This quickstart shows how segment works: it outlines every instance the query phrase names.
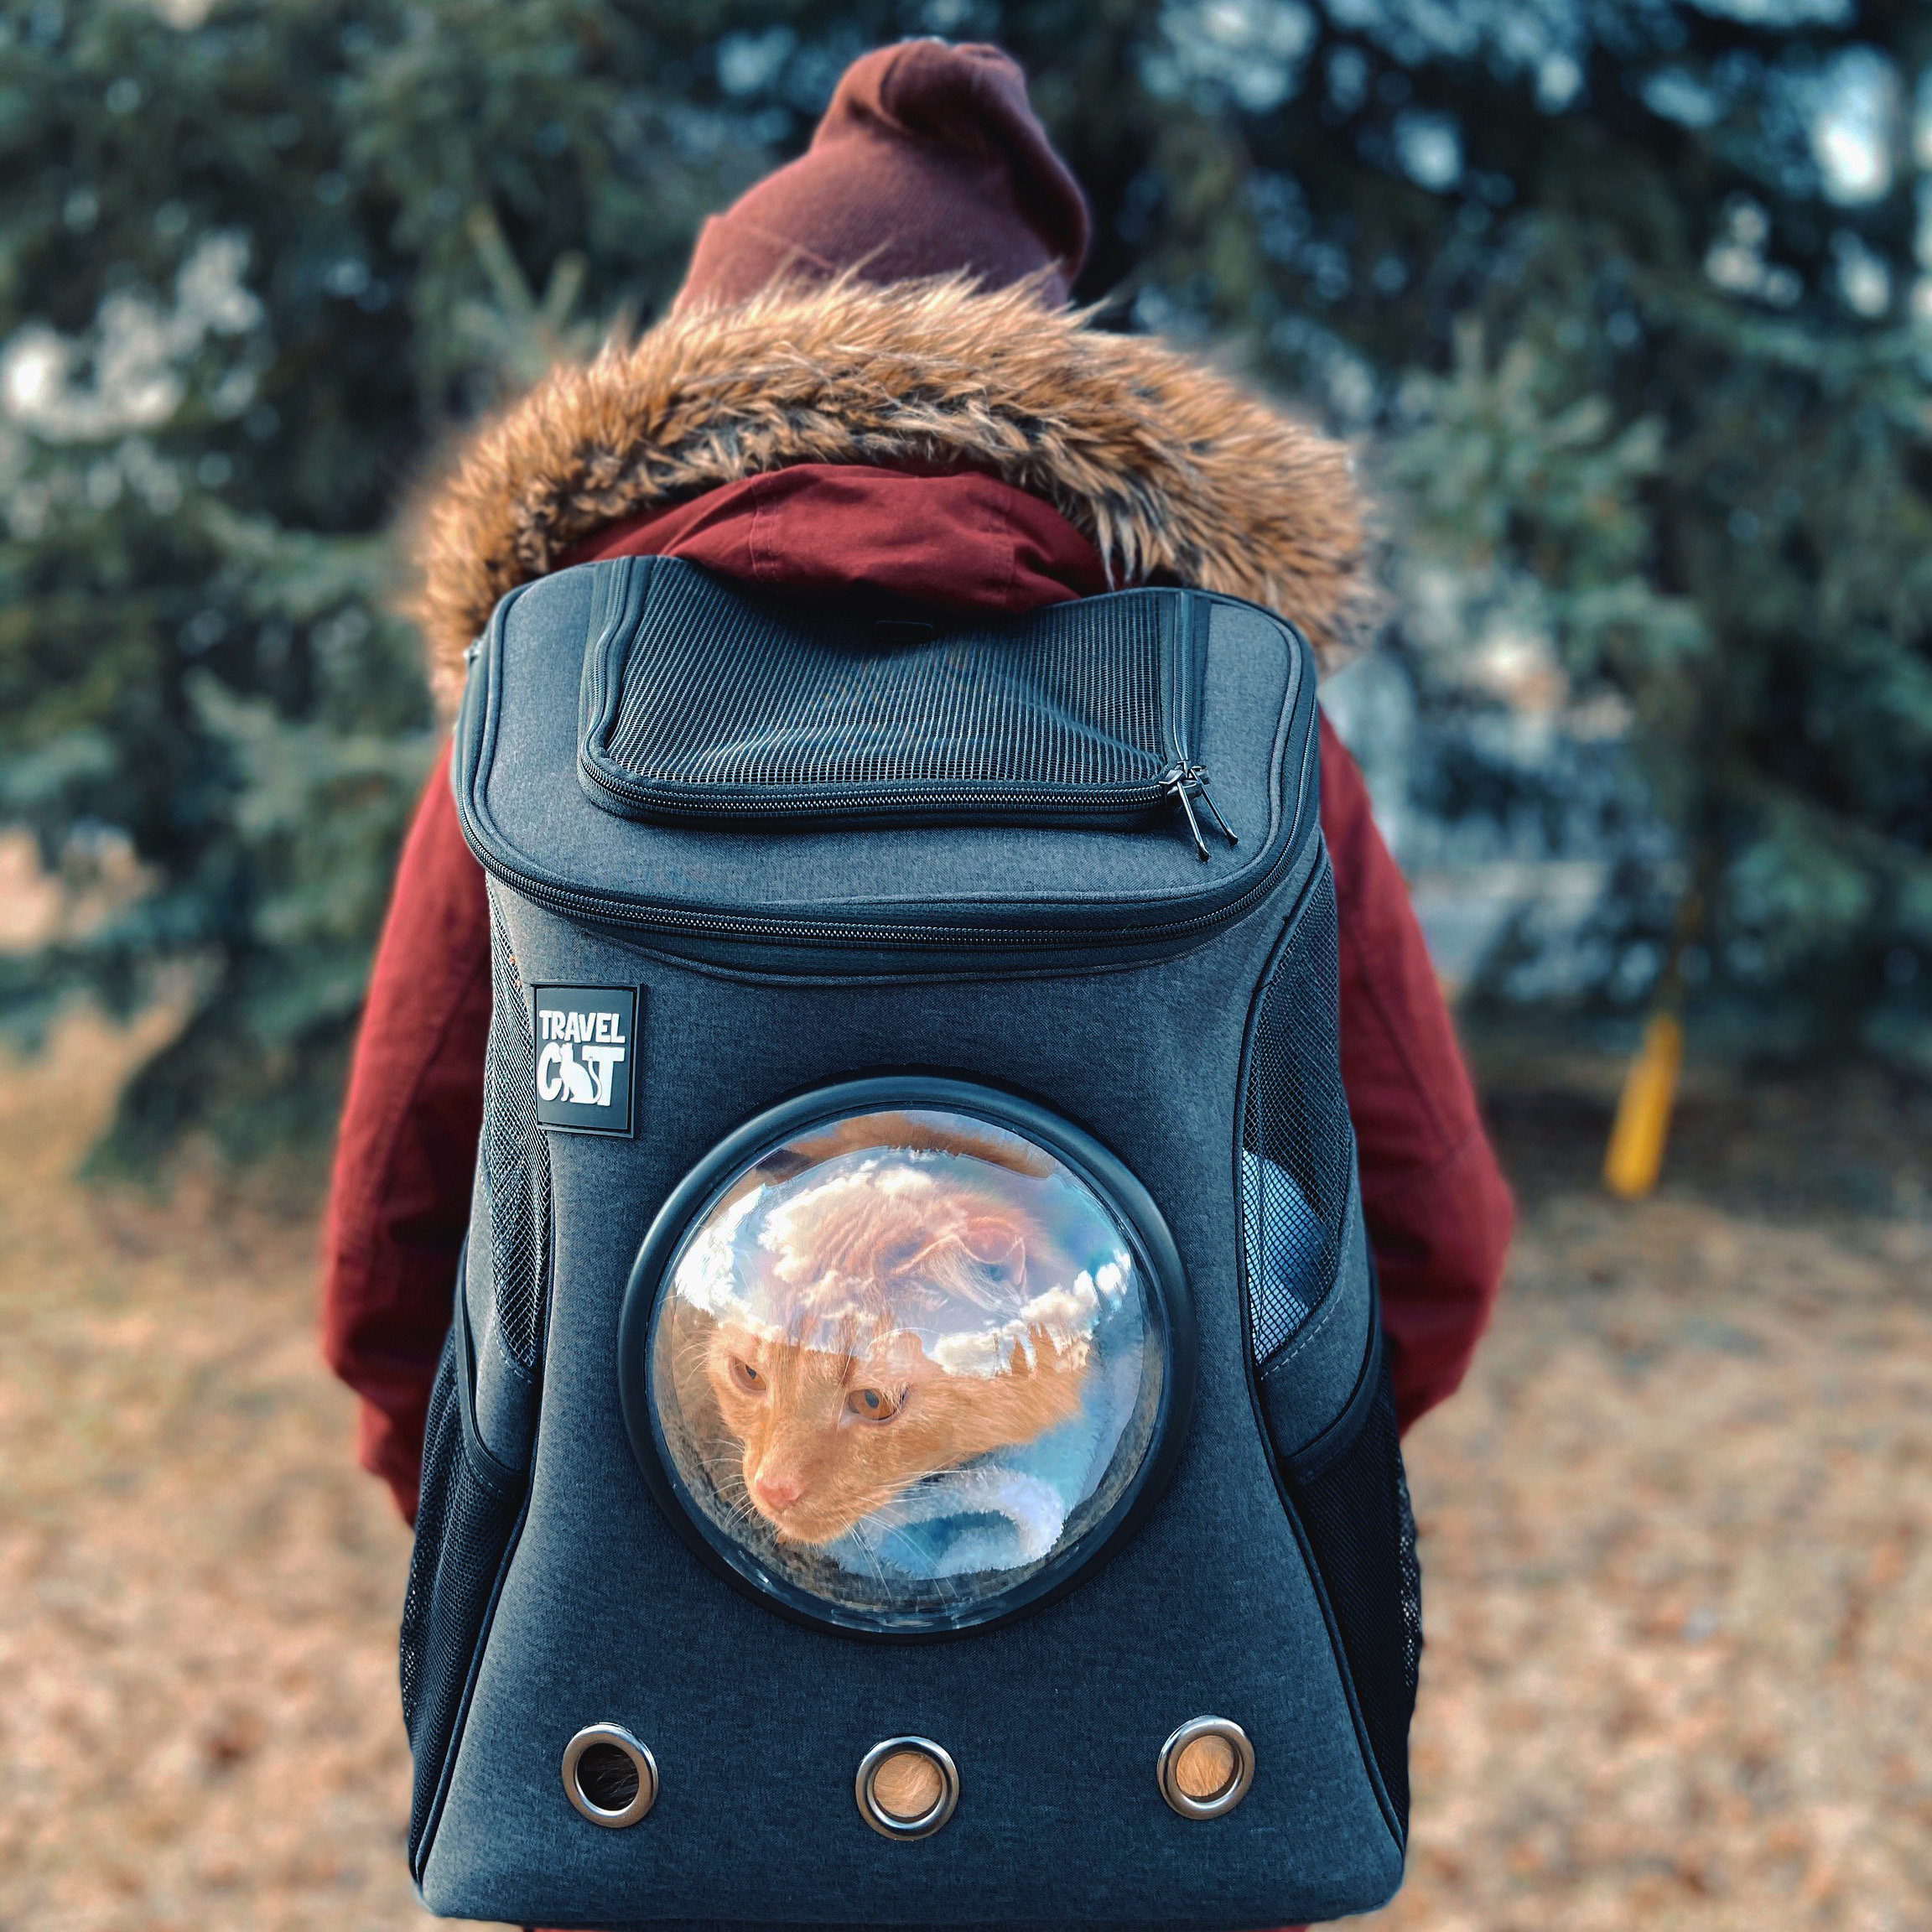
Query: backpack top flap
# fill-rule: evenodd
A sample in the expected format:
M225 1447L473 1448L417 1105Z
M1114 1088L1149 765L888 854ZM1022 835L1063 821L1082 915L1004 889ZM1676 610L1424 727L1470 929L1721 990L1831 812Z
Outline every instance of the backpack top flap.
M571 568L506 595L473 651L452 775L465 836L484 865L508 886L572 917L631 929L668 951L770 968L870 972L963 954L1117 958L1184 950L1304 874L1316 851L1314 668L1306 641L1274 613L1220 595L1168 588L1114 593L1000 621L932 622L766 595L675 558L632 558Z

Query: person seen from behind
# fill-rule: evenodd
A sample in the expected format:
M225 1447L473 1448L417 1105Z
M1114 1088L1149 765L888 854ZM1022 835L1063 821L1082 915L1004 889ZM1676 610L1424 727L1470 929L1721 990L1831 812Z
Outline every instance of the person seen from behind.
M422 516L420 612L439 686L460 683L465 651L505 591L572 563L633 555L678 556L729 577L788 592L873 593L966 616L1003 617L1139 583L1180 584L1257 600L1297 624L1325 666L1337 662L1364 601L1363 511L1344 449L1158 341L1104 332L1067 304L1088 244L1085 200L1029 106L1021 70L997 49L923 39L874 50L845 72L808 150L706 224L670 313L635 342L555 371L470 439ZM428 1396L445 1334L477 1154L491 995L490 918L483 872L460 832L445 751L410 828L377 953L342 1119L325 1233L325 1346L331 1366L361 1397L361 1457L414 1521ZM1457 1388L1497 1297L1514 1213L1405 885L1374 824L1360 770L1324 720L1321 728L1321 816L1338 896L1340 1052L1400 1416L1405 1428Z

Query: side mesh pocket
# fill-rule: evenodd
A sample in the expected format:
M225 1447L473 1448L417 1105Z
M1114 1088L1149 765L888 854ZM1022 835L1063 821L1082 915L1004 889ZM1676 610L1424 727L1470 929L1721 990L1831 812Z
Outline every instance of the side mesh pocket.
M1325 856L1297 917L1268 965L1249 1022L1242 1098L1241 1236L1252 1360L1262 1367L1306 1325L1335 1283L1348 1217L1354 1145L1339 1066L1337 920L1332 874Z
M1292 1493L1338 1627L1371 1751L1405 1838L1409 1815L1408 1734L1415 1703L1422 1642L1420 1581L1413 1514L1399 1443L1397 1418L1387 1353L1379 1348L1375 1389L1361 1426L1351 1441L1316 1467L1290 1467Z
M467 1436L460 1378L465 1371L457 1326L454 1323L438 1369L428 1406L416 1534L399 1636L402 1711L415 1766L408 1844L412 1870L418 1874L419 1853L462 1706L477 1644L518 1514L519 1486L510 1472L500 1471Z

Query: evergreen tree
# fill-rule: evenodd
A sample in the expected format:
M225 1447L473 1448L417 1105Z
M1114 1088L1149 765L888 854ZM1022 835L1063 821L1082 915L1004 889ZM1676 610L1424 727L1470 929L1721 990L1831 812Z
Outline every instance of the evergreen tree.
M112 916L0 965L0 999L29 1025L77 984L126 1008L167 963L193 978L190 1025L128 1089L115 1148L137 1155L199 1121L241 1150L327 1124L397 843L438 738L383 532L438 442L549 361L662 309L702 216L802 143L845 60L898 33L998 38L1029 65L1037 103L1094 198L1097 245L1080 293L1115 299L1116 322L1236 346L1259 379L1301 390L1364 444L1389 497L1399 649L1432 724L1408 784L1437 818L1560 848L1580 797L1642 834L1592 956L1602 996L1639 995L1685 886L1700 889L1710 999L1794 1019L1802 1035L1924 1051L1932 917L1928 390L1932 318L1932 18L1901 0L1057 0L997 8L988 0L277 0L36 1L0 15L0 804L70 877L130 849L148 885Z
M1702 0L1608 7L1330 0L1326 10L1246 3L1163 8L1156 90L1221 113L1167 139L1212 143L1188 172L1214 188L1185 205L1151 180L1139 196L1158 247L1154 316L1248 338L1263 369L1326 394L1337 415L1378 437L1397 496L1403 645L1429 710L1472 727L1438 733L1416 783L1440 813L1526 821L1511 805L1550 807L1487 693L1515 661L1539 683L1558 682L1571 753L1553 767L1568 782L1620 712L1649 808L1675 834L1675 865L1627 866L1593 959L1597 990L1645 993L1681 911L1697 908L1706 1001L1789 1041L1868 1044L1932 1063L1924 964L1932 958L1932 692L1927 381L1932 377L1932 15L1881 0ZM1631 818L1627 787L1597 787L1608 815ZM1623 851L1654 856L1643 824Z

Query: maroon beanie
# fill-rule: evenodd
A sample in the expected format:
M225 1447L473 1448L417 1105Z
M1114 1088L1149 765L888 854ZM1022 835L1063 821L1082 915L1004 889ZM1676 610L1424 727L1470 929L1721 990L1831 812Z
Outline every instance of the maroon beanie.
M926 39L903 42L865 54L844 72L807 153L757 184L702 230L678 305L740 303L782 275L821 280L848 269L875 283L964 271L985 288L1004 287L1041 269L1052 269L1042 293L1063 303L1084 257L1089 224L1082 192L1029 106L1022 69L997 48Z

